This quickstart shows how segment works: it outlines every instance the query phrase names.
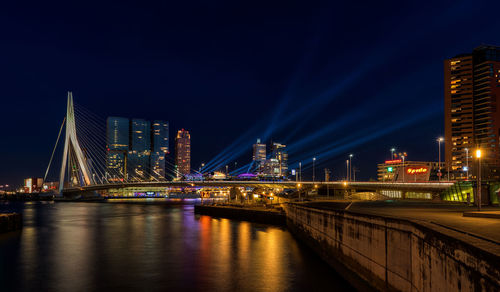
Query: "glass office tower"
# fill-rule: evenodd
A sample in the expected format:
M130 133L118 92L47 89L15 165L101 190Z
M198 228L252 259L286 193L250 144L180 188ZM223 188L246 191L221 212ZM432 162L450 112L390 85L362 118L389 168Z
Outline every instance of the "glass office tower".
M281 177L286 177L288 174L288 154L286 150L286 145L279 143L275 142L271 144L272 158L276 159L278 162L279 167L278 176Z
M106 145L106 179L109 181L122 181L127 175L127 155L129 147L129 121L127 118L117 117L108 117L106 130L107 134Z
M159 179L165 178L165 169L166 155L169 151L169 126L168 122L158 120L154 120L152 126L151 130L152 138L152 144L151 163L150 163L153 176Z
M127 166L128 170L128 180L136 181L149 180L151 176L150 160L151 150L151 138L150 133L151 129L150 122L142 119L131 119L130 126L131 131L130 136L130 146L128 154L128 162Z
M252 159L257 173L261 173L263 172L264 164L265 160L266 162L266 146L263 142L262 144L260 139L257 139L257 141L253 146L253 155Z

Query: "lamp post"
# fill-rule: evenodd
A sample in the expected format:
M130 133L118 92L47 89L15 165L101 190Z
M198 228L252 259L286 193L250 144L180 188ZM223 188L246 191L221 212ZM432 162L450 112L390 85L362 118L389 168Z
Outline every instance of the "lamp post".
M349 154L349 181L351 181L352 177L352 160L353 154Z
M313 164L313 174L312 179L313 177L313 182L315 182L315 165L316 157L314 157L312 158Z
M405 181L405 171L406 173L405 166L405 157L407 156L403 155L401 156L402 158L402 165L403 173L402 180L404 184Z
M346 181L349 181L349 160L346 160Z
M444 138L440 137L437 139L438 145L438 173L439 181L441 181L441 175L442 177L441 170L441 142L445 141L444 140Z
M482 153L481 149L477 149L476 152L476 157L478 160L478 172L477 185L478 207L478 211L481 211L481 159Z
M391 156L390 160L393 160L394 158L394 152L397 150L395 148L391 148L390 150L391 152Z
M301 181L301 162L299 162L299 181Z

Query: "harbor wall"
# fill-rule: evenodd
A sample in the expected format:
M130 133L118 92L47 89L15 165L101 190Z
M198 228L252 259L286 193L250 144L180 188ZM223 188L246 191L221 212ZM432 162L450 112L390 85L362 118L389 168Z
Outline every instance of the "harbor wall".
M0 214L0 233L12 231L22 228L22 215L17 213L6 213L4 214Z
M277 225L282 226L286 226L286 217L284 212L280 212L272 210L262 210L251 208L224 206L196 205L195 208L195 213L198 214L231 219L240 220L258 223Z
M365 290L362 286L366 285L378 291L500 291L500 258L497 254L486 251L452 236L437 231L424 223L418 223L407 220L355 213L342 210L328 210L312 207L299 203L289 203L284 206L286 213L288 227L291 232L308 245L348 280L359 289Z

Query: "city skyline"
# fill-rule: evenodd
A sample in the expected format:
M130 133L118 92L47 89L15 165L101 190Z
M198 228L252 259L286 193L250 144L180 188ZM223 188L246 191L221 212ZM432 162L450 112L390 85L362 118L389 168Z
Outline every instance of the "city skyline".
M317 169L330 168L334 177L341 177L347 154L356 153L353 163L360 171L357 175L361 179L377 178L377 164L388 158L390 147L409 153L409 159L417 161L437 161L436 137L444 136L443 113L443 60L485 44L499 45L496 35L499 20L483 14L493 13L494 9L485 9L485 3L464 2L459 5L435 4L401 4L414 21L408 21L385 11L387 7L373 4L364 13L348 3L342 6L346 16L339 15L334 5L313 3L305 7L294 2L285 7L288 16L279 14L283 7L277 4L270 5L267 13L253 6L239 12L240 20L229 32L221 24L211 23L205 27L206 16L199 14L187 19L175 17L163 21L165 7L159 4L152 18L159 25L154 25L143 15L149 8L118 7L118 13L139 13L138 31L127 31L125 21L112 12L108 18L88 10L97 20L89 26L95 34L90 35L80 27L84 20L79 15L69 21L63 14L43 7L37 8L55 21L38 26L39 16L30 13L4 17L5 27L17 27L6 35L7 45L1 49L12 74L5 76L4 100L6 111L0 116L6 138L18 142L0 145L1 158L0 183L21 184L23 178L43 175L64 111L65 91L73 90L78 104L100 116L138 116L150 120L163 116L168 117L172 129L187 128L194 135L192 164L194 169L222 153L222 164L235 163L246 165L253 142L260 137L264 141L276 140L286 144L291 157L290 168L297 168L297 161L303 162L305 176L311 176L311 157L317 157ZM468 23L474 19L474 23L461 32L452 31L451 27ZM348 15L355 12L365 16L360 23L349 19ZM226 10L210 10L222 19L231 18ZM110 28L107 23L110 19L121 26ZM115 8L105 4L102 11L111 11ZM26 32L26 39L17 37L20 31ZM217 137L217 143L205 143L213 137ZM68 59L73 73L67 74ZM195 30L195 39L187 35ZM176 9L187 9L181 3ZM181 26L168 26L169 21ZM28 136L20 129L29 129ZM256 14L261 21L254 22ZM155 35L165 35L159 40Z
M3 2L0 11L0 81L0 249L1 291L366 291L500 291L500 82L500 1L457 0L433 1L125 1L45 2L28 0Z

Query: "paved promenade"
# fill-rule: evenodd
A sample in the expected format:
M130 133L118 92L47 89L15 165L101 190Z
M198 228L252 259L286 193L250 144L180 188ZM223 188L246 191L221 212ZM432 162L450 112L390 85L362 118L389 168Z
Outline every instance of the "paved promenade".
M433 229L447 235L451 236L498 255L500 255L500 218L464 217L464 212L472 212L477 211L477 207L469 207L463 204L438 203L430 202L392 201L359 201L350 203L342 202L314 202L309 204L315 207L329 209L342 209L345 207L350 212L376 215L395 218L406 219L420 224ZM483 212L494 213L500 213L500 207L483 207Z

